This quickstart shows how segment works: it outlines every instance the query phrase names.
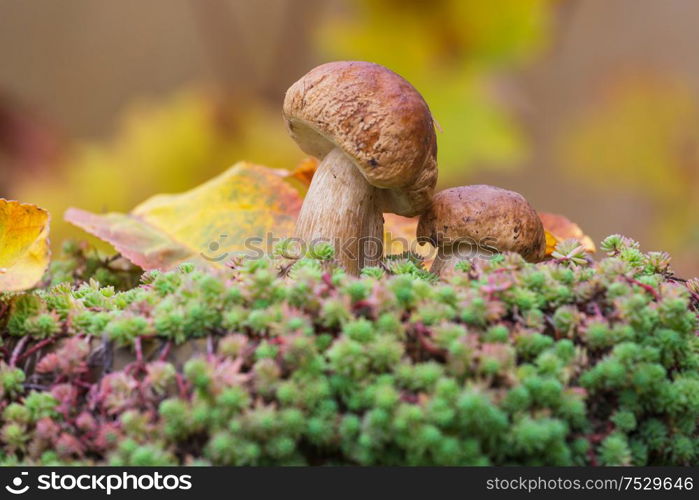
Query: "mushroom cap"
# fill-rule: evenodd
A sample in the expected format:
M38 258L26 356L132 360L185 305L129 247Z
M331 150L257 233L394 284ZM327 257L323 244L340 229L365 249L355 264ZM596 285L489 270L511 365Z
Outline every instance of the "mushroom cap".
M435 246L442 246L465 240L477 243L482 247L495 248L500 252L510 251L519 253L531 263L544 259L546 249L544 228L536 212L521 194L489 185L473 185L446 189L436 194L428 211L421 216L417 230L418 240L422 242L429 241Z
M369 184L387 191L381 200L381 208L385 211L407 216L417 215L428 207L437 180L436 141L433 118L425 101L412 85L395 73L380 65L366 62L341 61L324 64L311 70L288 89L284 100L283 113L290 135L304 152L321 159L334 148L339 148L352 160Z

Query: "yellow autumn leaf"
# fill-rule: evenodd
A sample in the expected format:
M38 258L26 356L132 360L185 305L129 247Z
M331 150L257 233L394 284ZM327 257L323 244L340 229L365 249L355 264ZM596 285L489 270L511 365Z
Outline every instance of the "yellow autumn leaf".
M546 256L548 256L552 254L555 250L556 246L559 242L553 234L552 234L547 230L545 230L546 252Z
M17 291L29 289L36 285L40 280L49 263L50 255L48 239L50 216L48 212L32 204L25 204L0 198L0 291Z
M227 264L233 256L241 252L257 255L268 254L276 240L291 236L302 201L300 193L290 182L290 174L287 170L274 169L245 162L240 162L223 173L191 191L174 195L156 195L138 206L128 214L116 213L96 214L73 208L67 210L65 219L114 246L123 256L144 269L170 269L183 262L194 262L218 267Z

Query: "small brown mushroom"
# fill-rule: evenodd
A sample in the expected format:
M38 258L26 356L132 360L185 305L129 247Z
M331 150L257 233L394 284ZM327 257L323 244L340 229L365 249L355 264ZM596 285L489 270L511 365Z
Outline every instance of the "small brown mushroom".
M441 274L451 271L456 263L466 258L491 256L495 253L508 251L521 254L527 261L536 262L543 260L546 248L544 228L536 212L522 195L515 192L487 185L474 185L457 187L444 190L435 195L430 209L420 217L417 232L418 242L429 242L439 250L430 272Z
M364 62L333 62L316 67L289 88L284 101L283 113L289 133L303 151L322 160L313 178L296 224L296 236L309 245L318 240L328 241L335 246L337 258L349 273L358 274L362 267L378 263L383 255L383 211L411 217L421 214L429 205L437 179L436 140L432 116L423 98L405 79L380 65Z

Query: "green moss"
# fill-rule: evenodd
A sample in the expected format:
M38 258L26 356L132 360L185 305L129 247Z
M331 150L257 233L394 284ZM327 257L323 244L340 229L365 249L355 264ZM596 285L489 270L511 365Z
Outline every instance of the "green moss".
M614 235L600 245L609 255L594 264L574 247L559 246L555 260L530 265L516 255L502 255L490 261L462 262L453 276L443 281L427 272L418 258L409 254L388 258L382 267L365 269L360 278L349 277L336 265L331 249L321 247L289 267L288 260L243 261L232 271L204 272L187 263L172 272L145 272L139 286L125 286L125 275L109 277L109 263L72 248L72 260L54 265L53 288L0 297L8 307L0 322L6 358L0 361L0 394L4 402L0 440L4 463L57 464L166 465L192 463L227 465L351 464L408 465L475 465L498 464L553 465L689 465L699 461L699 353L696 280L686 286L672 276L666 253L642 253L634 241Z

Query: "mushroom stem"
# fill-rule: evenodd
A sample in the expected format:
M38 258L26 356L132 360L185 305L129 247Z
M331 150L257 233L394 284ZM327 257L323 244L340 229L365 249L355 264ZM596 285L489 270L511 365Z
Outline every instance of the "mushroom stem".
M326 155L319 165L314 175L296 224L295 236L305 242L306 248L320 241L325 241L334 245L336 258L349 274L358 275L363 267L377 264L383 256L383 216L377 205L377 197L379 189L369 184L352 161L340 149L335 148Z

